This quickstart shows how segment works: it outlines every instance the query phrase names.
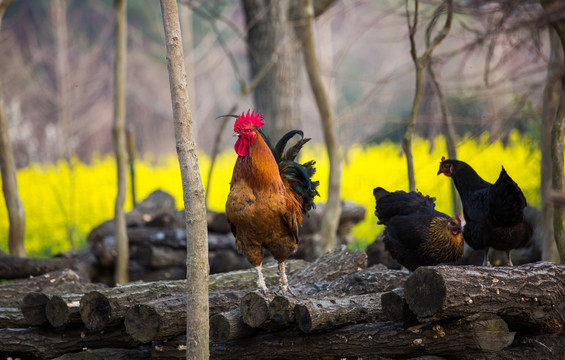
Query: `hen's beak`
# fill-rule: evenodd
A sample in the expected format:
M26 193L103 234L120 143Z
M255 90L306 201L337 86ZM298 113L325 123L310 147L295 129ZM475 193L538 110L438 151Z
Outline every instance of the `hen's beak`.
M241 135L239 133L235 132L231 135L234 137L238 137Z
M443 169L442 171L441 167L438 171L437 175L439 175L443 173Z

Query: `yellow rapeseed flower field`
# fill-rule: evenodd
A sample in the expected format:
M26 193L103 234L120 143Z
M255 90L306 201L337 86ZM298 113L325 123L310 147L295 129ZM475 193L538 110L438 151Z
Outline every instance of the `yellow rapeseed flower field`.
M60 161L54 164L32 164L18 172L18 186L26 214L26 232L25 245L30 256L47 256L71 249L71 241L76 248L85 247L86 237L92 228L113 216L114 201L116 193L116 174L115 161L112 155L95 155L88 165L74 158L69 161ZM342 199L363 205L367 211L365 220L352 230L356 240L353 247L362 248L372 242L381 229L374 215L374 200L372 193L373 187L380 186L388 190L408 190L406 162L399 145L387 141L378 145L354 146L344 150ZM479 139L461 141L458 148L458 158L469 163L486 180L493 183L496 179L503 165L514 180L521 186L529 203L539 207L540 152L529 138L513 133L505 147L501 142L489 143L487 134ZM432 142L418 138L413 145L417 188L420 192L437 198L436 208L451 215L451 204L450 179L436 175L441 157L446 155L444 138L439 137ZM156 159L149 155L136 162L136 190L139 201L156 189L161 189L175 196L179 210L183 205L179 166L176 153ZM214 171L208 205L211 210L223 211L229 188L229 183L236 156L233 150L229 149L218 156ZM314 179L320 180L320 197L316 202L324 202L327 196L327 179L329 167L324 145L309 145L302 150L302 160L317 159L317 172ZM3 204L0 208L0 249L7 252L8 216ZM211 160L206 154L201 153L199 157L202 180L205 185ZM131 209L131 200L128 195L126 210Z

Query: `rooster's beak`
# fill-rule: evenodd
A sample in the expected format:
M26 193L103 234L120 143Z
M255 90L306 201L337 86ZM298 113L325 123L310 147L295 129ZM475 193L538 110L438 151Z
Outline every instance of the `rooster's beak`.
M239 133L235 132L231 135L234 137L238 137L241 135Z

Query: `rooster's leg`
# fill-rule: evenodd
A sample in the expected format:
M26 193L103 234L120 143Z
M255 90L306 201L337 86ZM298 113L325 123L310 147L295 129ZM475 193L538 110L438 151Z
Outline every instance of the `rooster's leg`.
M278 263L279 275L280 273L279 289L283 295L288 291L291 295L296 296L292 291L288 285L288 282L285 269L285 264L284 262L280 262Z
M268 293L267 292L267 289L264 278L262 272L262 266L260 263L259 265L255 267L255 268L257 275L257 285L259 290L264 294Z
M484 260L482 266L491 266L491 264L489 260L489 257L490 247L489 247L485 249L484 254Z
M507 266L513 266L513 264L511 260L510 250L505 251L507 252Z

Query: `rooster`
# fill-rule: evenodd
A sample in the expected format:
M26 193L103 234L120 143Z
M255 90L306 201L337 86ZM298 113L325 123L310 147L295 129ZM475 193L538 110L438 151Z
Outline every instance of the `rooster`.
M512 266L510 250L525 246L530 240L533 233L532 224L524 217L524 210L527 205L526 199L518 185L512 180L503 167L496 182L492 184L482 179L472 167L465 162L442 157L439 168L438 175L442 173L448 177L452 178L460 196L463 206L464 218L466 222L463 232L464 239L474 250L484 250L484 257L483 266L490 266L489 257L490 248L506 251L508 265Z
M399 263L412 271L421 266L436 265L440 263L457 261L463 255L464 243L462 233L461 221L458 216L452 217L435 210L435 198L423 195L419 192L407 192L401 191L389 192L378 186L372 191L376 201L375 214L379 220L379 224L385 224L384 236L383 240L386 248Z
M301 164L294 161L302 146L311 139L304 139L303 131L295 130L286 133L273 148L269 140L260 128L264 123L262 116L258 113L248 111L237 117L234 126L234 136L239 136L234 146L238 157L235 164L226 205L226 215L232 231L236 239L235 244L238 252L244 255L255 268L257 275L257 286L265 294L267 290L261 269L263 256L262 247L266 248L278 262L280 278L279 289L283 294L287 291L292 292L289 288L285 268L285 261L297 248L299 227L302 221L302 216L315 206L313 200L318 193L316 189L319 183L311 181L314 171L314 160ZM285 152L288 141L297 135L301 139Z

